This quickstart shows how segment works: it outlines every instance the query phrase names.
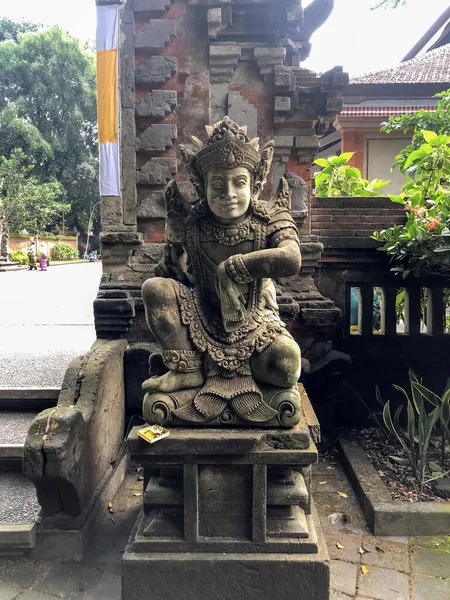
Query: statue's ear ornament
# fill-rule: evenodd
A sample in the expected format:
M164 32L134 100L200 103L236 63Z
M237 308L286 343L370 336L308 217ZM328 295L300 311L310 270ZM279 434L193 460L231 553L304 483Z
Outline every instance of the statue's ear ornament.
M195 145L199 150L203 148L204 147L204 143L198 138L196 136L192 136L192 134L190 137L191 139Z
M260 161L254 172L254 176L253 193L256 200L261 194L264 188L272 163L274 152L274 141L272 140L264 145L260 152Z

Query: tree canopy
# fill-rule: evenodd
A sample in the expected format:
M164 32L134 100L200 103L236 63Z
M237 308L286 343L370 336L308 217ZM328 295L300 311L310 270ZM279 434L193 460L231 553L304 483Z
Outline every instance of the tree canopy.
M68 212L65 223L82 231L86 231L90 209L98 200L96 125L96 90L94 54L82 48L79 43L56 26L44 30L25 22L16 23L0 18L0 62L0 197L4 206L5 221L9 230L25 229L31 233L38 233L56 228L63 212ZM35 214L36 210L31 210L32 205L42 212L42 218L25 218L24 214ZM11 183L11 168L16 171L16 181Z

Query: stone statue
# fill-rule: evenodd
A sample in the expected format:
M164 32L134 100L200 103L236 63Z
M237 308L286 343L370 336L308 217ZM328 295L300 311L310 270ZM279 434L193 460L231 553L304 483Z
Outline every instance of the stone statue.
M300 420L300 400L296 385L300 374L301 357L299 348L279 317L273 278L296 276L302 263L297 229L290 211L290 188L284 177L275 196L267 203L259 200L271 166L275 146L271 140L260 151L258 138L249 140L246 129L226 118L207 129L209 136L205 147L198 138L192 138L197 150L179 146L187 169L199 199L191 204L183 198L175 181L170 182L166 194L167 214L165 256L155 270L155 277L146 281L142 288L148 326L161 347L161 355L151 357L151 377L142 384L145 394L143 412L148 423L171 424L212 424L292 426Z

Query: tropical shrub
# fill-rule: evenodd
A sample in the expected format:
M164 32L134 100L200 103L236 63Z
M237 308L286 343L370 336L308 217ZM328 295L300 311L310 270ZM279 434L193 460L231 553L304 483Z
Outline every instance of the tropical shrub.
M378 196L380 190L390 182L389 180L380 180L376 179L369 181L363 178L359 169L346 164L352 157L356 153L352 152L343 153L339 156L333 156L329 158L318 158L313 162L324 169L315 175L315 183L316 195L320 197L361 197Z
M391 405L389 400L384 404L383 417L384 424L388 431L401 448L409 462L414 476L418 482L421 492L424 488L427 468L432 471L436 470L430 463L428 455L431 439L436 427L441 437L441 453L442 469L435 478L441 477L444 471L445 449L446 440L450 438L449 432L450 416L450 389L448 385L442 396L437 395L423 385L411 370L409 374L410 384L410 391L409 395L402 387L396 385L392 386L402 394L406 401L407 426L405 430L400 424L400 419L404 406L400 405L392 417ZM377 389L377 399L381 402L381 398ZM432 410L427 410L427 401L431 406Z
M391 195L390 199L394 202L403 205L407 216L406 224L396 226L374 233L373 238L384 243L378 250L386 252L395 264L392 270L401 273L404 279L411 273L416 276L423 274L450 275L450 117L448 111L450 107L450 90L437 95L440 99L435 113L422 110L412 116L392 117L388 123L383 124L382 130L388 132L401 130L405 132L413 128L414 132L412 141L396 158L394 167L398 167L407 177L400 195Z
M52 257L54 260L58 260L62 261L78 259L79 255L78 256L78 251L74 248L66 244L62 243L57 243L52 250Z
M20 249L11 253L11 260L20 264L20 265L24 265L28 264L28 256L25 250Z

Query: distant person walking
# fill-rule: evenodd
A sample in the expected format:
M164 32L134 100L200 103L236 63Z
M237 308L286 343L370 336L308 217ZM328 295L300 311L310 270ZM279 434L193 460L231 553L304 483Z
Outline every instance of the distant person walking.
M48 259L45 253L43 252L41 252L40 257L40 271L46 271L48 266Z
M34 270L37 270L36 256L35 254L33 241L28 244L27 252L29 269L30 271Z

